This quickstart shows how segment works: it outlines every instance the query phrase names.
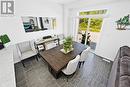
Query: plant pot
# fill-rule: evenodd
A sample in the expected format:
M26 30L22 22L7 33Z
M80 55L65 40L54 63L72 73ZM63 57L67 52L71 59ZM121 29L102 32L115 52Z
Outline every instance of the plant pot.
M74 48L70 48L72 49L70 50L65 51L64 49L59 50L62 52L65 54L66 54L74 50Z

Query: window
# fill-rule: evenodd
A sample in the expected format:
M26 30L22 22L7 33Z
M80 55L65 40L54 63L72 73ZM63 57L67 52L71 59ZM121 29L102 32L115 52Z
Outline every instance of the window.
M83 31L87 31L86 30L88 26L88 18L80 18L79 23L79 30Z
M89 31L94 32L100 32L101 27L102 25L103 19L101 18L90 18L90 22ZM103 10L96 10L92 11L80 12L79 15L82 16L93 15L97 15L106 14L107 10L105 9ZM89 23L88 25L89 18L80 18L79 21L79 31L86 31L88 27Z
M90 11L80 12L79 14L80 16L89 15L95 15L102 14L106 14L107 10L105 9L103 10L98 10Z
M93 32L100 32L103 20L102 18L91 18L90 23L90 29L89 27L90 30L88 31Z

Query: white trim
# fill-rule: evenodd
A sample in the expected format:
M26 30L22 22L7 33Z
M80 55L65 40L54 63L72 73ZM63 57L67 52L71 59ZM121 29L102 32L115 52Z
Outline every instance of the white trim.
M98 10L96 6L96 10L94 6L94 9L93 7L91 8L82 8L78 9L78 13L82 12L94 11L101 10L106 10L108 11L104 14L108 14L109 10L108 8L104 8L98 7ZM98 15L100 15L99 13ZM79 15L80 14L78 14L78 15Z
M73 18L108 18L110 16L107 14L100 14L102 15L99 14L97 15L91 15L81 16L77 16Z

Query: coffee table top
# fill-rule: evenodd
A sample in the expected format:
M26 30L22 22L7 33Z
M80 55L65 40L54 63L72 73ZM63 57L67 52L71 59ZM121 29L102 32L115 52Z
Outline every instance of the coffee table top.
M40 54L43 58L54 71L58 73L59 72L65 67L66 67L66 66L70 60L71 60L81 53L81 52L87 48L87 46L77 42L73 42L73 46L74 50L66 54L64 54L64 53L60 51L63 47L63 45L57 46L51 49L41 52L40 53Z

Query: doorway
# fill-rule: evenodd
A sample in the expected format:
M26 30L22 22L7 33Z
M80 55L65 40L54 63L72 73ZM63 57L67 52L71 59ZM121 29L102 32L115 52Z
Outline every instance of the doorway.
M79 19L79 23L77 37L77 41L83 44L88 45L92 48L91 49L95 50L96 48L96 46L99 41L101 29L103 21L102 13L103 14L105 14L107 10L97 10L93 11L81 12L78 14L80 15Z

